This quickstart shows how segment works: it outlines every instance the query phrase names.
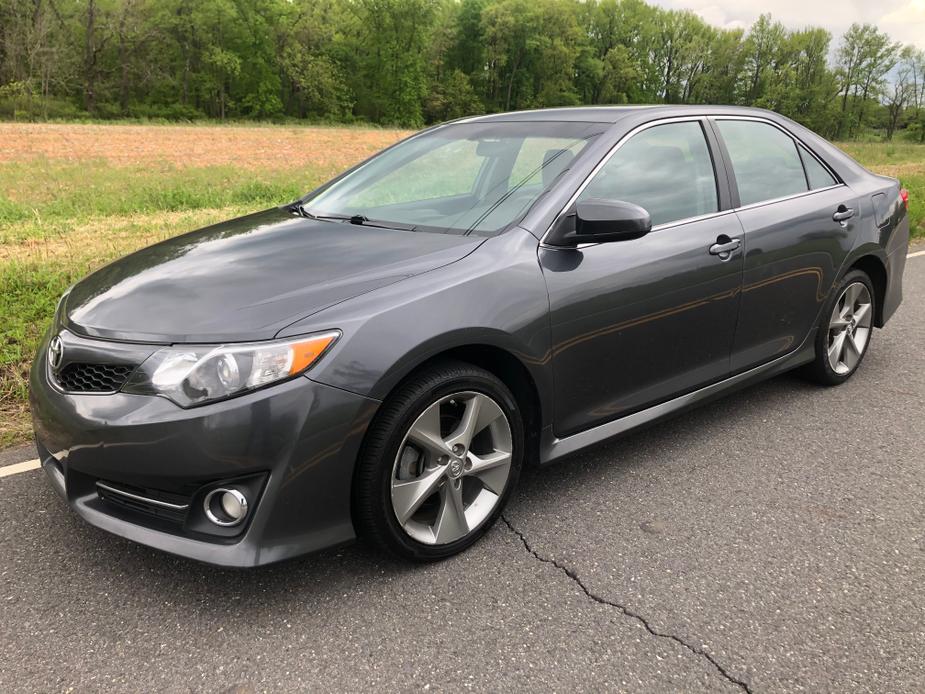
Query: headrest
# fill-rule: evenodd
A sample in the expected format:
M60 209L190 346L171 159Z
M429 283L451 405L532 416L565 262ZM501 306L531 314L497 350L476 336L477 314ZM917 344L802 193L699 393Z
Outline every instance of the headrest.
M574 158L574 153L569 150L563 149L550 149L545 152L543 159L542 179L544 188L549 186L561 172L565 170L570 164Z

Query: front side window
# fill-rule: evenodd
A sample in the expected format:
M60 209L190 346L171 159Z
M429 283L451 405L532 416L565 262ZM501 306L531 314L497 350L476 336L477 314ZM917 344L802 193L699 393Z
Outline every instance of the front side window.
M309 214L323 218L346 220L360 216L379 225L418 231L491 235L511 224L529 208L583 149L608 126L600 123L520 121L509 122L460 123L440 127L403 142L375 157L339 181L304 202L303 209Z
M808 191L808 187L803 167L795 142L791 137L772 125L756 121L721 120L717 122L731 160L742 206Z
M605 164L579 196L579 200L594 198L625 201L639 205L649 212L654 226L718 211L717 187L712 161L700 122L693 121L658 125L642 131L625 142Z

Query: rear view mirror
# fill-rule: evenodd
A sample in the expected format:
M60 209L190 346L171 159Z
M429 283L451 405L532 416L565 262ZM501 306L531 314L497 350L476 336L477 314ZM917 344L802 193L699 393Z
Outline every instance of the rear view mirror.
M503 140L479 140L476 149L476 155L482 157L496 157L505 154L509 149L508 143Z
M632 203L616 200L588 199L578 203L574 214L561 218L547 238L547 244L563 246L571 246L581 243L596 243L620 241L636 239L648 233L652 227L650 215L645 209Z

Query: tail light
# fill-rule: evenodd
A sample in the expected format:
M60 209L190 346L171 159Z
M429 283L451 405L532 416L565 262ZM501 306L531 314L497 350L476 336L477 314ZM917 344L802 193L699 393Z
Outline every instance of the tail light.
M900 198L905 208L908 209L909 193L907 189L904 188L900 190Z

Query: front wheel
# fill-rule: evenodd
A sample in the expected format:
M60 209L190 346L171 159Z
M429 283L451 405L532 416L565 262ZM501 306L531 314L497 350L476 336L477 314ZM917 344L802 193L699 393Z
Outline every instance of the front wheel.
M523 456L524 430L520 409L509 389L490 372L464 363L447 361L422 371L403 385L385 404L370 429L358 463L354 486L354 516L360 535L384 549L404 558L424 561L440 559L458 553L474 543L498 518L517 481Z
M812 380L825 385L837 385L846 381L859 367L869 346L873 331L873 319L875 312L875 295L870 279L863 271L855 270L848 273L833 292L833 298L823 312L816 340L816 359L806 366L803 373Z

